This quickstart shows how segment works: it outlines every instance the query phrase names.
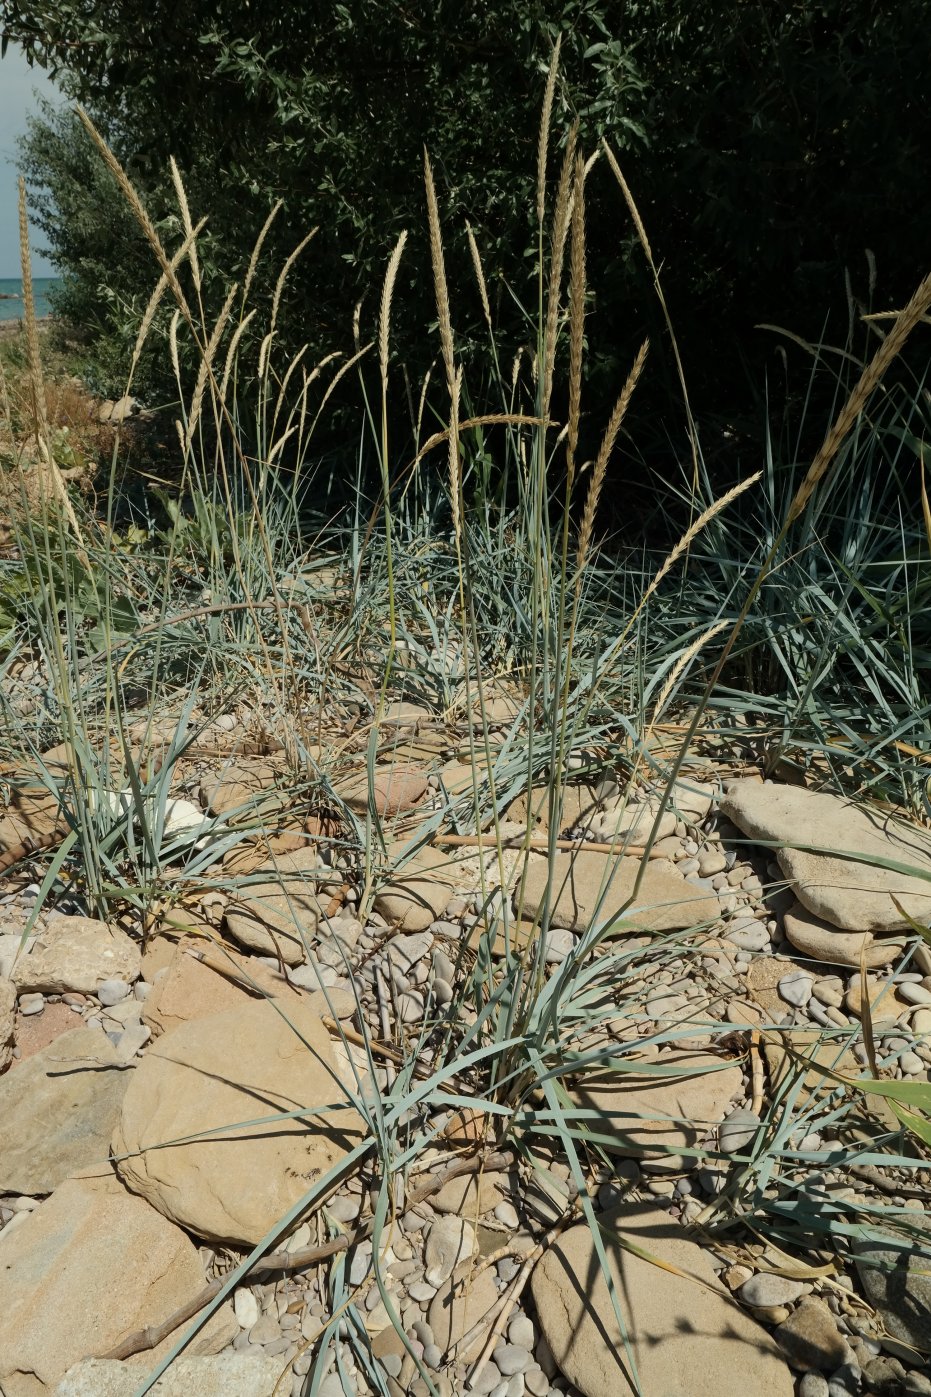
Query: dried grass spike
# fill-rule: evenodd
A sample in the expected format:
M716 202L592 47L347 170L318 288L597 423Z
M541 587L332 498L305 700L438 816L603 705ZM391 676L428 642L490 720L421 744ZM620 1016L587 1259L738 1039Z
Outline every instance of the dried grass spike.
M442 355L446 372L448 390L452 398L455 383L454 348L441 228L435 185L429 155L425 149L424 156L424 167L428 212L430 244Z
M383 385L387 382L389 351L389 334L391 306L396 279L408 234L402 231L390 257L383 286L380 307L379 330L379 359Z
M641 345L630 372L613 410L604 434L589 484L580 531L578 555L578 585L581 585L581 577L589 552L597 508L608 464L620 429L643 369L649 349L649 339Z
M173 155L170 159L170 166L173 183L181 212L183 225L185 232L185 243L189 245L189 258L195 286L200 292L202 280L194 235L193 225L185 189L175 160Z
M569 302L570 340L568 441L568 472L570 489L574 473L580 415L586 291L584 183L585 179L585 162L581 153L577 153L571 227Z
M492 329L490 306L482 263L478 247L471 225L467 223L466 227L467 237L477 282L485 320L490 332Z
M542 229L545 213L545 201L546 179L549 137L560 53L562 34L557 37L553 51L545 89L538 140L537 163L537 214L538 224Z

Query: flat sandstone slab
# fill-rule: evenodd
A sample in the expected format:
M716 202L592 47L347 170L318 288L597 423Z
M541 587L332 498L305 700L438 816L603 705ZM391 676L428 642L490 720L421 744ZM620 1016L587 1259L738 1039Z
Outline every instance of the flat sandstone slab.
M733 783L722 802L721 812L747 836L777 846L776 857L783 872L795 885L797 898L812 914L847 932L894 931L908 929L908 921L896 907L895 898L908 916L924 924L931 923L931 834L915 826L894 822L880 811L868 811L830 793L746 780ZM891 860L925 874L926 878L878 866L869 859ZM834 852L818 853L789 845L806 845Z
M551 900L551 925L579 932L587 931L595 917L602 926L616 920L632 932L638 929L668 932L715 920L721 912L716 897L689 883L670 860L659 859L648 862L636 899L631 901L641 860L581 849L578 853L558 853L552 862ZM536 916L544 903L547 887L547 863L535 860L528 870L524 893L523 913L527 918Z
M767 1332L743 1312L724 1290L706 1254L669 1215L647 1204L632 1203L600 1216L602 1238L626 1330L623 1338L587 1223L570 1228L545 1255L533 1271L531 1286L541 1329L563 1374L586 1397L642 1393L656 1397L793 1397L793 1376ZM622 1238L682 1274L662 1269L623 1247ZM639 1383L634 1378L624 1339L628 1337Z

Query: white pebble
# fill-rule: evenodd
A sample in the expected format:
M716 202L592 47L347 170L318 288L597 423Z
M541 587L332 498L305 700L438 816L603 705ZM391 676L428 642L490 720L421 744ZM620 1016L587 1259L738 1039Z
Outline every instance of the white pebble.
M248 1330L258 1321L260 1312L257 1300L251 1290L245 1287L240 1287L235 1291L233 1305L236 1319L241 1329Z

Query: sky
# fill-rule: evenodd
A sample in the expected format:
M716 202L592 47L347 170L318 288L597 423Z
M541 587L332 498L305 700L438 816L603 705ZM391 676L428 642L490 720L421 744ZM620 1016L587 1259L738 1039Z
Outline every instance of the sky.
M20 276L17 191L17 172L14 163L17 137L25 131L28 116L38 111L38 96L61 100L60 95L39 67L30 69L21 51L10 44L5 57L0 60L0 279ZM37 253L43 242L41 233L33 229L31 243L33 252L32 267L34 276L54 275L54 268Z

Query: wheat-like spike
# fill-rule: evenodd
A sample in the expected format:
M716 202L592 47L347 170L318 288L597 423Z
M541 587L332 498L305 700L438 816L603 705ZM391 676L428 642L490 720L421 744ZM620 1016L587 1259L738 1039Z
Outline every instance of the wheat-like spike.
M256 308L246 314L239 322L235 329L229 345L225 361L223 375L220 388L220 400L225 402L228 385L240 340L249 324L256 314Z
M239 289L238 284L234 283L230 289L205 350L200 363L193 393L186 437L187 445L185 456L190 448L201 414L204 393L209 372L232 308L232 304Z
M182 381L181 376L178 337L178 330L181 314L180 310L176 309L172 316L169 326L169 347L172 366L180 394Z
M681 556L709 522L727 507L735 499L760 480L762 476L762 471L758 471L736 485L718 500L712 503L692 524L676 544L649 585L636 609L639 612Z
M579 582L589 553L597 507L608 464L621 426L645 364L649 349L649 339L645 339L638 352L628 377L616 402L603 437L589 484L580 530L578 553L578 576Z
M128 379L130 384L134 376L142 350L160 303L169 286L169 277L163 271L147 304L134 345ZM207 222L206 218L202 218L196 226L190 230L184 241L171 259L171 266L176 270L193 245L196 238Z
M569 296L570 344L569 371L569 402L567 464L570 490L574 476L580 414L586 290L584 185L585 175L585 162L581 153L576 154L574 200L572 209Z
M54 490L77 541L80 560L86 568L90 566L82 533L58 465L53 456L47 414L47 405L36 318L28 232L28 217L25 181L21 176L18 181L18 223L23 296L23 305L36 440L40 455L48 469ZM40 488L44 501L45 489L45 477L41 467L38 474Z
M28 231L28 218L25 181L23 177L18 178L18 204L19 238L27 353L31 385L35 434L41 450L48 451L49 435L46 407L46 397L36 321Z
M186 306L186 301L178 279L144 204L119 162L83 108L78 104L76 109L81 120L130 206L154 252L163 272L169 277L169 282L180 305Z
M494 413L471 417L457 424L459 435L468 430L479 426L496 425L548 426L554 425L550 419L517 413ZM411 464L411 468L417 465L421 459L437 446L448 440L451 434L451 427L432 434L419 450Z
M460 499L461 477L459 446L459 408L462 379L462 365L456 371L451 394L451 421L449 433L449 470L453 525L457 543L461 548L461 522Z
M267 235L275 218L283 205L283 200L279 199L272 207L256 239L243 283L242 304L245 308L260 255Z
M485 320L490 332L492 329L492 324L489 297L479 250L471 225L467 221L466 228L468 242L481 300Z
M372 341L365 345L360 347L351 357L342 364L328 385L322 397L316 414L311 425L311 435L331 395L341 380L372 348Z
M525 346L520 346L515 354L512 365L511 374L511 388L512 394L516 391L519 375L521 362L525 351Z
M260 347L257 371L257 376L260 382L264 379L270 354L272 342L272 337L271 333L266 333L262 340Z
M281 381L272 415L269 437L274 439L279 418L284 406L287 388L293 375L302 364L303 358L309 349L309 344L305 343L298 350L291 359ZM339 356L334 352L324 358L314 371L314 374L318 373L323 365L330 359Z
M602 146L617 181L620 186L640 241L648 258L652 264L653 256L649 240L636 203L618 162L608 143L603 141Z
M698 652L710 641L728 627L731 623L725 619L714 624L699 635L677 660L667 677L656 703L648 734L652 731L662 714L670 696L683 672Z
M288 274L302 252L319 230L315 227L300 241L286 260L277 279L274 292L269 327L269 338L274 333L281 297L286 279Z
M202 281L198 256L193 234L193 225L186 193L181 176L174 157L172 155L169 160L172 179L182 218L183 225L186 237L185 241L190 243L190 262L195 286L200 292Z
M875 354L864 370L826 436L791 504L786 519L786 527L790 526L804 511L817 485L828 469L846 437L861 414L868 399L883 377L890 364L901 351L908 337L931 305L931 272L923 280L900 314Z
M557 38L553 51L545 89L538 140L537 163L537 216L538 224L542 229L545 213L545 200L548 146L562 37L560 33Z
M430 244L442 355L446 372L448 390L452 398L456 376L454 364L454 348L440 219L432 167L426 149L424 155L424 167L428 214Z
M436 364L435 359L428 367L423 379L419 398L416 422L415 438L415 442L419 442L429 385L433 370Z
M554 213L550 268L547 292L547 310L545 328L545 356L543 386L543 417L548 415L553 382L563 263L569 224L569 211L578 127L576 122L570 130L561 170Z
M389 353L389 337L390 315L393 293L401 259L407 239L407 230L403 230L392 252L387 268L381 296L379 324L379 361L383 386L387 384Z

